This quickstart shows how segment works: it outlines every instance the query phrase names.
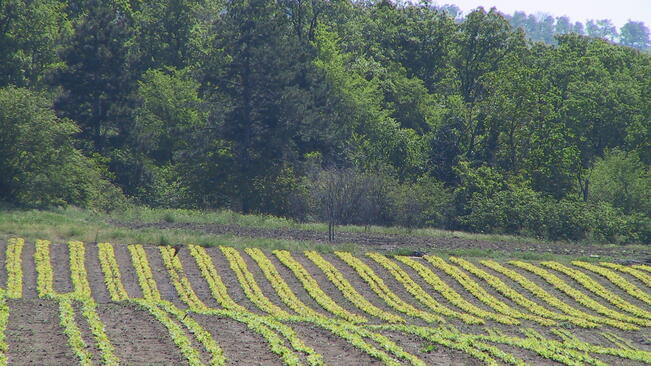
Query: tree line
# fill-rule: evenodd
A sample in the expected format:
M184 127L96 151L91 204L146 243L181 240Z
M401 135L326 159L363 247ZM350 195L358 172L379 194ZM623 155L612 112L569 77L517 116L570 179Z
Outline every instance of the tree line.
M146 2L129 0L0 0L0 199L21 206L39 207L71 205L111 211L126 204L209 209L226 207L246 213L264 213L306 220L325 220L335 224L426 226L477 231L523 234L552 239L651 242L651 56L636 49L574 32L557 32L551 45L534 39L496 10L476 9L460 20L449 8L383 1L317 0L159 0Z

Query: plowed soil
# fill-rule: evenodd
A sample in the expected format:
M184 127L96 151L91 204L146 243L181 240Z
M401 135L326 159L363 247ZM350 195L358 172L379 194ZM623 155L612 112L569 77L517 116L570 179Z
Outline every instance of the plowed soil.
M97 310L108 337L122 365L188 365L188 360L171 336L169 330L145 309L132 302L112 302L101 267L96 243L85 243L85 266ZM22 252L23 294L21 299L7 299L9 318L5 334L8 345L7 355L10 365L73 365L78 363L59 322L58 301L37 298L36 289L37 276L34 260L34 243L26 242ZM189 316L210 333L223 351L229 365L283 365L282 361L264 337L244 323L222 316L185 312ZM543 338L559 340L551 328L526 320L515 326L501 324L487 319L485 325L469 325L455 318L445 318L444 323L427 323L421 319L399 311L388 303L349 265L334 254L324 254L323 258L337 268L359 293L378 308L400 316L409 325L436 328L444 325L467 334L486 334L490 331L523 338L523 329L535 329ZM379 365L383 363L331 331L304 320L280 320L294 331L300 340L320 354L328 365ZM483 365L481 361L461 351L437 345L405 332L364 328L387 337L405 351L419 358L428 365ZM571 328L574 335L584 342L607 347L621 347L604 336L604 331L621 337L631 348L651 352L650 326L629 332L605 326L598 329ZM247 297L228 261L219 248L205 248L232 299L255 314L268 316ZM319 285L337 304L353 313L366 317L370 324L385 324L345 298L341 292L314 263L302 253L292 253L293 257L302 264ZM163 263L158 246L144 245L152 274L162 298L170 301L184 311L188 310ZM187 277L193 290L208 307L220 308L194 259L185 247L177 253L183 267L181 275ZM73 291L68 246L64 243L53 243L50 248L55 290L60 295ZM356 256L370 267L394 296L420 310L434 314L432 310L420 302L391 273L367 256ZM137 275L126 245L113 245L123 284L131 298L142 297ZM299 299L309 307L333 320L334 316L314 301L293 274L270 252L264 253ZM248 269L266 297L273 303L289 313L294 314L254 260L244 250L238 250ZM464 299L487 311L494 311L452 277L419 257L412 259L426 266ZM74 302L75 320L96 364L102 364L101 354L88 323L82 315L80 303ZM555 289L551 284L524 270L504 264L523 275L575 309L596 315L594 311L582 305ZM603 278L585 270L581 270L613 294L651 314L651 305L632 296ZM556 364L532 351L501 344L490 344L532 365L551 365ZM454 311L463 312L428 284L410 267L395 261L414 281L439 302ZM595 295L568 276L554 272L560 278L589 297L614 311L626 313L606 300ZM513 289L547 308L555 311L512 280L475 262L478 267L499 278ZM488 283L468 274L478 285L513 309L526 313L531 313L491 287ZM210 355L191 331L182 328L203 363L208 364ZM642 362L591 353L593 357L612 365L642 365ZM650 294L651 288L627 274L619 274L631 284ZM367 343L390 354L391 350L369 338L363 338ZM8 271L5 262L0 276L5 286ZM0 242L0 251L6 259L7 242ZM307 358L302 353L298 358L306 364ZM182 324L178 319L170 315L174 322ZM400 364L409 365L408 361L401 359Z

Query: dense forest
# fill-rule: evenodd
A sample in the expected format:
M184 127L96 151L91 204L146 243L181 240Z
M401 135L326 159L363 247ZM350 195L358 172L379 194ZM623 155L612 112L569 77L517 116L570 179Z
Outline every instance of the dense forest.
M379 1L323 0L0 0L0 200L19 207L76 206L110 211L130 204L203 209L228 208L246 213L264 213L304 220L327 220L335 224L427 226L482 232L514 233L555 240L590 240L616 242L651 242L651 64L648 29L641 23L623 28L617 37L571 27L557 30L570 20L552 19L553 31L535 33L527 28L531 17L518 13L508 16L478 8L461 19L452 7L439 8L426 2L416 5ZM536 27L549 23L548 19L536 20Z

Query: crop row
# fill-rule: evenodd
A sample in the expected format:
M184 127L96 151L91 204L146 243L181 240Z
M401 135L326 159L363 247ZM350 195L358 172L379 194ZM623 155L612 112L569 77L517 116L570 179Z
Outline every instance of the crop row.
M336 255L354 269L358 274L369 286L372 290L390 306L394 309L407 315L420 318L430 323L444 321L441 317L418 309L398 297L371 268L362 261L351 254L347 252L336 252Z
M581 352L591 351L596 353L611 354L626 358L637 359L644 359L649 356L644 353L639 353L632 355L627 355L623 352L613 349L598 350L593 346L588 347L588 343L579 343L579 346L560 346L558 342L541 342L530 337L523 339L503 336L499 337L493 336L484 339L484 341L498 343L517 347L530 350L537 353L541 356L567 364L580 364L584 362L599 364L599 361L589 356L585 355ZM520 364L520 361L511 355L481 342L482 338L467 335L463 337L472 337L474 346L470 348L466 347L465 350L475 354L485 360L491 356L502 360L509 363ZM260 251L247 250L246 252L253 257L265 255ZM269 262L262 264L264 260L258 260L254 259L261 267L270 266ZM455 344L448 344L448 346L453 346L459 349L463 349L463 342ZM279 292L280 297L286 295L285 290ZM267 277L270 281L276 277ZM240 267L241 270L246 267ZM303 321L309 321L304 318Z
M490 294L476 282L472 280L469 276L458 268L449 264L440 258L433 256L425 256L425 259L434 267L443 271L460 283L465 289L482 302L501 314L507 316L522 319L532 320L543 325L552 325L556 323L536 315L521 312L511 307Z
M531 328L521 328L524 337L511 336L492 328L486 328L487 334L462 333L452 326L426 327L406 324L405 319L391 311L429 322L444 322L444 317L458 319L469 324L484 324L489 320L515 325L526 319L548 327L568 324L595 329L603 324L630 331L651 325L651 312L630 303L582 271L554 262L542 262L540 266L513 260L509 265L535 275L583 306L601 315L591 315L562 300L519 272L493 261L479 261L483 265L502 276L497 276L466 260L452 257L449 261L425 255L426 262L398 255L395 261L377 253L369 253L366 261L349 253L335 252L337 258L392 310L385 311L367 300L332 262L316 252L306 251L305 255L355 308L385 322L379 325L347 310L335 301L305 267L287 251L274 251L273 255L294 277L314 302L316 308L302 301L269 255L259 249L219 248L247 299L266 315L257 314L235 302L208 252L203 247L188 245L189 252L219 309L211 307L196 294L182 264L184 252L178 254L170 247L156 248L169 281L187 310L163 299L150 264L147 251L142 245L130 245L128 249L143 297L131 299L125 289L112 244L100 243L98 256L105 284L112 301L135 303L164 325L171 338L191 365L225 365L226 357L210 332L195 319L198 314L236 320L261 336L286 365L324 365L323 357L301 340L292 326L303 324L326 331L388 365L412 364L422 366L424 362L383 333L399 333L419 337L422 341L461 351L488 364L524 364L523 360L499 347L519 348L565 365L604 364L593 356L603 354L636 361L651 362L651 353L636 349L615 333L605 331L600 334L617 347L606 347L584 342L566 330L558 328L549 329L562 340L549 339ZM86 254L83 242L67 242L72 293L56 293L53 283L55 278L50 257L50 241L37 241L35 255L38 296L58 301L60 321L71 348L81 364L92 365L93 356L75 319L76 309L86 320L103 365L118 365L119 361L98 314L85 266ZM9 311L5 298L22 297L22 239L12 239L6 249L7 290L0 289L0 366L7 363L4 336ZM597 265L573 261L574 266L599 276L643 303L649 304L649 292L616 272L628 274L646 285L646 268L634 268L604 263ZM369 264L369 260L380 266L421 305L428 310L423 310L402 299ZM462 311L455 310L440 302L417 281L422 280L444 299ZM465 290L463 295L435 273L434 269L442 271ZM543 303L535 302L505 282L502 278L512 280ZM274 304L257 281L268 283L280 302ZM616 307L613 311L579 289L577 284ZM466 300L468 294L492 310L484 310ZM488 287L513 303L508 304L488 292ZM414 271L419 278L412 277L399 263ZM574 281L573 286L554 273L559 273ZM251 263L260 273L260 278L252 272Z
M275 316L280 320L299 322L308 322L315 326L322 328L347 341L356 347L370 355L383 361L390 366L400 364L384 352L364 341L363 336L359 332L390 349L399 357L407 359L415 359L414 363L419 365L414 356L406 353L392 341L380 335L358 328L353 331L344 326L340 323L328 320L321 314L308 307L297 298L295 294L278 274L277 270L261 251L247 251L260 266L269 281L278 281L274 286L288 306L302 316ZM267 316L260 316L247 312L229 312L212 309L201 313L224 316L228 316L247 325L251 329L265 338L270 345L271 350L280 355L285 364L292 365L297 365L301 364L296 354L305 353L308 365L319 365L323 363L322 357L304 344L292 329L288 326ZM227 256L232 266L236 268L241 285L255 289L259 287L241 256ZM216 273L216 269L212 265L203 248L193 247L191 249L204 277L209 283L214 281L214 276L209 273ZM269 308L270 300L260 291L249 289L246 293L254 304L261 304L260 309L264 310ZM293 350L285 346L280 335L286 338ZM279 258L287 259L279 251ZM230 248L221 248L228 253ZM259 296L255 301L251 296ZM205 255L196 255L201 251ZM320 290L311 289L323 293Z
M544 266L565 274L585 287L598 296L603 298L621 310L628 312L640 318L651 319L651 313L640 308L624 300L619 296L613 293L585 274L577 270L568 267L559 263L547 261L540 263ZM651 321L639 319L628 319L633 323L644 326L651 326Z
M175 267L171 265L171 261L168 257L164 262L181 300L194 312L202 314L217 315L230 318L244 323L250 329L263 336L270 346L272 352L277 353L287 365L300 365L300 358L295 351L306 354L315 365L320 358L314 350L304 344L292 330L280 323L276 324L269 321L261 321L262 317L252 314L239 313L235 311L220 311L208 308L204 305L200 306L195 305L198 298L186 276L182 275L183 271L180 260ZM258 297L254 300L265 309L269 309L271 302L262 293L238 252L235 252L231 265L236 267L239 272L238 280L245 281L241 286L249 286L250 290L247 295ZM293 350L286 346L276 331L284 335L288 340ZM204 262L205 273L216 272L209 270Z
M343 295L347 299L358 308L368 314L389 322L405 322L405 319L395 314L380 309L372 304L353 287L345 278L341 272L328 262L319 254L313 251L306 251L305 254L326 276L331 283L335 285Z
M544 269L522 261L511 261L510 263L515 266L526 270L542 278L554 287L572 298L579 303L607 317L620 321L622 323L615 323L622 329L637 329L631 323L639 325L645 325L647 321L637 318L631 317L613 310L605 306L593 299L587 296L582 292L572 287L564 281L552 273Z
M367 319L361 316L352 313L343 308L339 305L321 289L318 283L300 263L294 259L289 251L277 250L273 252L282 264L288 268L301 283L308 294L321 306L327 311L344 320L356 323L362 323L367 322Z
M497 277L490 274L467 261L460 258L451 257L450 261L458 265L462 268L479 278L482 279L504 296L510 299L532 313L537 314L546 318L569 322L581 326L592 326L596 328L597 324L587 322L583 320L553 312L542 306L530 300L506 284ZM555 325L554 321L543 325Z
M75 303L80 304L82 315L86 320L100 352L103 365L119 365L119 360L114 352L114 348L105 332L105 327L96 311L96 304L91 295L91 291L84 263L85 253L83 242L68 242L71 279L74 289L73 293L61 294L56 293L53 286L53 271L49 255L50 241L36 241L35 257L37 276L37 290L39 297L58 301L60 323L68 339L68 343L82 365L92 365L92 356L83 338L79 327L75 320Z
M435 312L448 317L458 318L468 324L486 324L483 320L472 315L451 310L437 301L429 294L417 283L399 266L388 258L377 253L369 253L368 256L389 271L394 278L405 287L405 289L419 301Z
M620 264L611 263L603 262L599 264L603 265L602 266L618 270L618 271L629 274L636 278L645 284L646 286L651 287L651 275L645 273L637 268L625 266Z
M579 261L573 261L572 264L598 274L602 276L632 296L650 305L651 305L651 296L647 293L641 290L636 286L613 271L609 269L588 263ZM648 318L650 313L646 312L643 316Z
M416 365L424 365L416 357L406 352L394 342L383 336L348 323L330 320L323 315L308 307L300 300L281 277L277 270L262 251L254 250L246 251L259 266L278 294L289 307L297 312L300 316L281 315L275 314L274 317L279 320L298 322L306 322L330 332L340 337L371 356L379 359L390 365L399 365L397 361L383 351L376 348L363 339L368 338L379 344L399 358L409 360ZM237 320L244 321L247 326L262 335L272 346L272 350L277 349L286 364L293 365L301 364L299 359L291 356L291 352L305 353L308 364L322 364L322 358L299 339L290 327L268 317L254 314L230 313ZM231 248L221 248L230 262L231 267L236 269L237 277L242 281L241 286L249 286L250 290L244 292L251 296L260 296L256 299L249 298L255 304L262 304L258 307L262 310L268 309L271 302L262 292L255 280L246 263L239 253ZM286 337L294 352L285 347L278 337L273 334L274 330ZM212 308L208 313L213 314L230 315ZM208 268L204 268L206 273L211 272ZM183 291L192 291L186 287ZM181 296L182 300L188 296ZM262 322L262 327L257 323ZM234 251L235 255L229 255ZM207 311L197 311L203 313Z
M10 310L6 298L6 292L4 289L0 289L0 366L6 366L8 361L7 357L8 345L6 339L5 331L7 327L9 316L9 312Z
M210 356L209 365L224 365L226 361L222 351L210 333L206 330L185 311L181 311L172 304L161 299L161 295L156 284L145 250L141 245L131 245L129 249L136 272L143 294L146 294L144 299L136 299L130 300L148 312L166 327L171 338L191 365L203 365L199 352L195 347L183 327L187 329L207 351ZM194 293L185 291L190 284L185 276L181 276L177 271L181 266L177 258L172 256L171 248L161 247L160 251L163 258L163 262L171 276L173 284L181 296L191 305L191 309L202 309L206 308ZM178 321L173 320L170 315L174 316Z
M24 240L19 238L13 238L9 240L6 251L6 267L8 279L7 280L7 286L6 297L11 298L22 298L22 289L23 285L22 280L23 277L22 272L22 252L24 244Z

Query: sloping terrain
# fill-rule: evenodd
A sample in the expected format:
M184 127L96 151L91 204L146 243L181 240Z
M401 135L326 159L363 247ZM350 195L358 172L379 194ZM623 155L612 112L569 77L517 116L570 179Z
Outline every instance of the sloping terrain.
M475 261L458 258L387 256L371 252L367 254L268 251L252 248L243 250L227 247L119 245L74 242L54 243L43 240L32 242L13 239L0 244L0 335L0 364L21 365L292 365L498 365L503 364L632 365L651 364L651 266L577 262Z

